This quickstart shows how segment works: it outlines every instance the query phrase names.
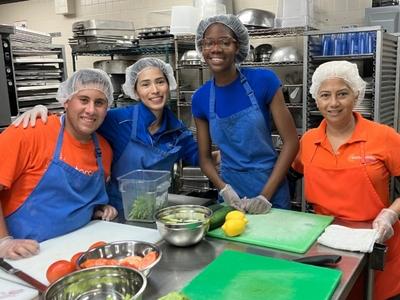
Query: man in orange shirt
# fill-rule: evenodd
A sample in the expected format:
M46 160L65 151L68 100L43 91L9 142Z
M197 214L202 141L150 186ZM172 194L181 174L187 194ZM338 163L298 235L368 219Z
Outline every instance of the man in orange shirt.
M379 234L378 241L387 243L388 249L384 271L377 271L375 278L374 299L386 299L396 296L400 296L400 225L399 221L400 207L400 197L390 205L389 200L389 184L390 176L400 176L400 157L398 153L400 146L400 136L393 128L364 119L360 114L353 112L356 103L363 100L366 85L359 75L357 65L346 61L334 61L321 64L313 74L310 92L316 101L317 106L324 118L319 127L308 131L303 136L300 143L300 150L293 165L295 170L304 174L305 194L307 201L313 205L316 212L321 214L330 215L343 219L353 221L370 221Z
M108 143L95 132L104 120L108 108L113 100L113 91L111 81L104 71L87 69L78 71L59 86L57 100L63 104L66 111L63 117L51 116L48 125L39 124L34 128L24 129L11 126L0 135L0 201L2 208L0 212L0 257L15 259L31 256L39 251L39 242L73 231L85 225L95 216L107 220L113 219L117 214L116 210L107 204L108 198L105 189L105 180L110 174L112 151Z

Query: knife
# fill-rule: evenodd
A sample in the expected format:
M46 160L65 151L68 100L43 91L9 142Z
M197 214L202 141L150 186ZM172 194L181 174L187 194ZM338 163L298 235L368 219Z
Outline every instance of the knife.
M43 284L34 278L30 276L22 271L18 269L13 267L2 258L0 258L0 268L8 273L13 275L19 278L25 282L29 284L35 288L40 292L42 293L46 291L47 287L47 286Z
M316 256L301 257L303 258L294 259L293 261L299 262L301 263L314 265L319 266L330 265L334 265L341 261L342 256L338 255L314 255Z

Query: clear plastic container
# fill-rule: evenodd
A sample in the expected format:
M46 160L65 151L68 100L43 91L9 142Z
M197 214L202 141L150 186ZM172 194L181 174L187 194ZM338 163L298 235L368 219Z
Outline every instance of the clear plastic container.
M122 195L125 220L130 221L154 222L154 215L157 210L166 206L168 199L168 189L170 186L171 177L169 171L153 170L135 170L117 178L119 183L119 189Z
M314 12L314 0L305 0L301 1L297 0L279 0L278 3L278 7L276 16L275 21L275 27L299 27L308 26L315 27Z

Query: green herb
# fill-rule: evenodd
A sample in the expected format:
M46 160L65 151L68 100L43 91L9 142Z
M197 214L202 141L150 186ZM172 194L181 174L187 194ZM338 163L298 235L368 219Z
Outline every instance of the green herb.
M153 218L155 203L155 198L145 194L138 196L135 200L134 198L133 204L128 216L129 219L151 219Z

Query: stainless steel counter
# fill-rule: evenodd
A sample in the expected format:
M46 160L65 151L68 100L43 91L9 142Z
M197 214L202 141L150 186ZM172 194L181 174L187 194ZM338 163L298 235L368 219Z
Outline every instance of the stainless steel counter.
M153 270L148 279L148 285L142 298L149 300L156 299L172 291L180 290L204 268L216 258L222 251L227 249L245 252L272 257L288 259L293 259L305 256L321 255L326 254L334 254L342 256L342 260L337 264L336 268L342 270L342 277L340 282L333 295L332 299L346 299L356 280L367 266L367 255L361 253L357 253L332 249L315 243L304 256L293 253L280 251L272 249L206 237L205 239L195 246L183 248L172 246L161 240L158 244L161 248L163 256L159 264ZM145 227L155 227L155 224L147 223ZM134 224L141 226L138 222Z

